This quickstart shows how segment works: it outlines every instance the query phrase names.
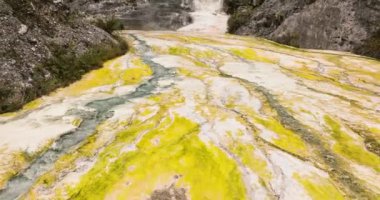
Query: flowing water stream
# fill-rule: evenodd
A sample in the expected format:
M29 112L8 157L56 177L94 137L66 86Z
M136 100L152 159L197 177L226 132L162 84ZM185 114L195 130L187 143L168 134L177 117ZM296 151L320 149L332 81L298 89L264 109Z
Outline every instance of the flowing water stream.
M112 116L112 109L116 106L124 104L133 99L150 95L158 87L157 83L161 80L174 77L175 71L166 68L152 61L151 51L142 40L137 47L139 54L144 62L150 66L153 71L152 77L137 87L135 91L122 96L117 96L105 99L97 100L90 102L85 106L91 109L91 113L84 110L70 110L71 113L75 113L81 116L83 120L78 128L74 131L62 135L55 143L54 147L49 149L38 157L26 170L10 180L6 189L0 191L0 199L15 199L17 198L28 190L37 178L53 167L54 162L61 156L95 132L97 126ZM131 36L135 38L132 34Z

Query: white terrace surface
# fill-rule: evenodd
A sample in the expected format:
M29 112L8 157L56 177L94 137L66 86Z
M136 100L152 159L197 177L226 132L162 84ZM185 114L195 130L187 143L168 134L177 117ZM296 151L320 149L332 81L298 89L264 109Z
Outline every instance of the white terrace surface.
M129 54L107 62L101 69L90 72L82 80L31 103L18 112L0 116L0 184L4 189L1 198L10 199L18 196L23 199L148 199L158 194L181 198L193 199L342 199L361 198L376 199L380 194L380 146L380 62L347 53L295 49L260 39L219 34L123 31L119 33L128 40L132 48ZM84 138L70 146L62 147L60 136L67 133L68 141L85 132ZM10 179L18 173L28 178L22 179ZM38 173L29 173L27 167L40 169ZM51 165L32 163L36 158ZM54 154L58 159L47 159L47 154Z

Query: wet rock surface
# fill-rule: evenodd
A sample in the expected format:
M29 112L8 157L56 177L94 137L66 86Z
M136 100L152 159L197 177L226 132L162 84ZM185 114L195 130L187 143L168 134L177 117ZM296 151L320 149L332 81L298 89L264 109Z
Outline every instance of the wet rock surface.
M90 72L80 80L47 96L42 97L18 112L0 115L0 194L0 199L55 199L227 199L375 199L380 193L379 183L380 178L379 135L380 126L379 61L343 52L296 49L258 38L218 34L200 33L157 31L123 31L118 33L133 46L133 52L109 61L101 68Z
M380 58L380 22L380 2L376 0L351 0L347 1L331 0L307 0L286 1L272 0L250 1L241 0L237 1L227 0L225 2L226 10L233 14L229 21L230 27L229 32L244 35L251 35L263 37L273 40L280 43L303 48L326 49L346 51L377 58Z

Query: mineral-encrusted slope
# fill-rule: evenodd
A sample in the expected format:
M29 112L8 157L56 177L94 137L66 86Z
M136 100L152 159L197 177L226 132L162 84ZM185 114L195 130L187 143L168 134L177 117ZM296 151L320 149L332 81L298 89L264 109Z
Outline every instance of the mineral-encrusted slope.
M35 102L23 110L1 116L0 132L1 150L1 182L4 188L0 193L0 199L10 199L21 195L20 199L158 199L341 199L376 199L379 195L380 166L379 147L380 122L379 110L380 62L348 53L297 49L261 39L217 34L210 38L209 34L168 32L125 31L119 33L133 46L129 54L107 62L103 68L90 72L81 80Z

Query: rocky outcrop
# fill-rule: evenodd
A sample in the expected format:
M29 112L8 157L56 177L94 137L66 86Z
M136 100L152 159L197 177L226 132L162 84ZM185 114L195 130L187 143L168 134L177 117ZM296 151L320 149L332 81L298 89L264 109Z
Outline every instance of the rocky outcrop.
M125 51L125 46L121 46L113 37L104 31L90 24L85 22L70 10L68 6L61 1L55 0L0 0L0 44L2 48L0 50L0 113L11 111L21 107L24 104L40 96L49 92L58 87L64 86L80 78L82 74L100 65L101 61L117 56Z
M193 22L189 13L193 9L192 0L151 0L149 1L138 2L138 5L134 11L120 15L120 18L124 23L125 28L130 30L134 29L141 30L176 30Z
M193 7L191 0L187 1L181 0L152 0L148 1L144 0L100 0L96 1L90 0L80 0L76 1L66 0L65 4L69 6L71 10L77 12L90 21L105 20L115 19L122 23L125 29L152 30L175 30L191 23L191 18L189 14Z
M296 47L348 51L377 58L380 58L380 1L374 0L349 0L345 1L335 0L288 0L284 1L274 0L240 0L236 1L228 0L225 3L225 8L232 16L229 21L229 32L244 35L253 35L267 38L271 40Z

